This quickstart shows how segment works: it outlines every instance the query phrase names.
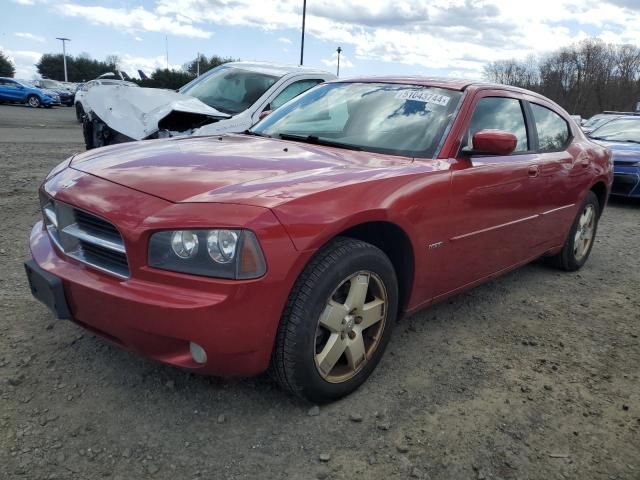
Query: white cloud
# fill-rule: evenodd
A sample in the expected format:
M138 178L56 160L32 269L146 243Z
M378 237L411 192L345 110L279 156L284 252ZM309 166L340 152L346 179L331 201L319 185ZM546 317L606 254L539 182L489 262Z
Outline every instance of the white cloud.
M132 77L139 78L138 71L139 69L149 76L150 76L152 72L158 68L162 68L163 69L167 67L166 61L166 57L161 55L160 56L150 57L134 56L129 54L119 55L120 60L119 65L119 69L125 72ZM177 70L182 69L181 65L169 63L169 68Z
M321 62L328 67L332 67L332 70L336 69L338 64L338 55L335 51L330 58L326 59L322 59ZM347 69L354 68L354 65L349 59L343 52L340 56L340 69Z
M586 32L606 30L616 33L618 41L639 43L640 5L639 0L538 0L531 2L508 0L349 0L317 0L308 4L306 28L309 35L336 45L350 46L354 59L379 60L435 69L454 70L469 76L480 76L484 63L494 60L550 51L586 37ZM299 0L164 0L156 0L156 11L163 15L181 14L196 19L198 24L207 23L254 27L269 31L298 29L300 25L302 4Z
M43 43L45 42L45 38L41 36L26 32L19 32L15 33L15 36L22 38L39 42Z
M15 78L24 79L31 79L39 77L35 64L40 60L42 53L40 52L24 50L13 50L5 49L0 45L0 51L4 52L12 63L13 63L16 71L15 74Z
M212 36L212 32L195 27L192 20L179 12L172 12L172 15L159 15L142 7L138 7L130 9L120 8L111 8L99 6L87 6L69 3L54 6L58 13L65 16L82 18L93 24L103 25L134 32L139 31L157 32L179 36L207 39Z
M587 37L590 32L600 33L604 41L640 44L640 0L538 0L531 2L508 0L348 0L316 0L308 3L306 30L308 35L334 46L341 45L350 52L348 62L376 60L408 65L425 71L444 70L470 77L479 77L486 62L508 58L524 58L531 54L547 52ZM149 7L114 8L86 4L77 0L63 0L63 4L51 3L53 9L62 15L131 32L134 38L143 30L203 39L211 38L211 25L240 26L280 33L277 39L285 47L291 43L292 31L298 31L301 24L302 4L301 0L157 0ZM50 0L13 0L18 3L33 3Z

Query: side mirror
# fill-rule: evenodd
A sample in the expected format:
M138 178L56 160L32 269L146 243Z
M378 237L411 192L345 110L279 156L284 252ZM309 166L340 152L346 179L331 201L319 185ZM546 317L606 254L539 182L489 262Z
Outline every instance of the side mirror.
M270 110L263 110L259 115L259 120L261 120L265 118L273 112Z
M510 155L515 149L517 145L517 139L515 135L509 132L498 130L482 130L474 133L472 140L472 148L466 147L463 149L463 153L469 156L474 155L492 155L503 156Z

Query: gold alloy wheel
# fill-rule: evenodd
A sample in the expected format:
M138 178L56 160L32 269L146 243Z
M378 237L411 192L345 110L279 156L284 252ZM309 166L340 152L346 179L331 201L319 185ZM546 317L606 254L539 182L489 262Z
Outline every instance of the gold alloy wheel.
M588 252L594 238L596 219L596 214L594 206L592 204L588 204L583 211L579 219L576 233L574 239L573 250L574 248L574 256L576 261L581 261Z
M387 318L388 295L384 284L377 274L367 271L360 271L343 280L330 296L318 322L315 341L315 364L323 379L332 383L341 383L353 378L364 366L376 350L381 340Z

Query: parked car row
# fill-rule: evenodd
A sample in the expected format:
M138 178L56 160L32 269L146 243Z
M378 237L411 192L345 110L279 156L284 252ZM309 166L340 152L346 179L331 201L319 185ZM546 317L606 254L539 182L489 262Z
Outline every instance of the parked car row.
M75 88L70 87L65 85L64 83L49 79L38 79L30 83L39 88L48 90L53 91L57 93L60 99L60 103L65 106L70 107L74 105Z
M605 146L611 151L614 165L614 180L612 188L612 195L640 198L640 115L630 114L618 114L606 113L601 115L590 125L596 125L594 129L589 129L589 137L600 144Z
M561 269L575 272L587 262L613 182L612 147L590 140L562 108L537 93L511 87L460 80L413 77L377 77L330 81L330 75L299 69L288 70L239 63L218 68L174 93L120 85L91 87L83 100L86 122L92 122L93 142L173 137L126 144L85 152L65 160L48 174L40 190L42 220L33 227L30 240L32 259L24 264L33 294L59 317L69 319L116 344L159 361L202 374L248 376L269 370L283 389L316 402L330 401L351 393L367 379L381 359L398 316L419 310L541 257ZM636 137L619 134L599 136L601 142L627 141ZM109 117L107 105L119 110Z
M38 87L28 82L5 77L0 77L0 103L22 103L34 108L41 107L49 107L61 104L61 99L58 92Z

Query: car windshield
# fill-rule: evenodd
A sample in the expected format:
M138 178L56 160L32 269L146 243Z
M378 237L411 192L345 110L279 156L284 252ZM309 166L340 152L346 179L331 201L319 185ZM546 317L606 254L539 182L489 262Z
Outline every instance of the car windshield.
M59 82L52 80L41 80L41 85L46 88L56 89L57 88L65 88Z
M183 87L180 92L197 98L206 104L224 113L237 114L247 109L261 97L280 77L233 67L220 66L204 76L201 80L197 79Z
M638 118L622 118L609 122L591 133L592 138L603 140L640 143L640 117Z
M596 117L592 117L589 121L582 126L589 129L594 130L620 117L613 115L605 114L603 115L597 115Z
M461 92L437 88L399 84L369 83L329 83L317 86L281 107L255 126L252 133L269 136L366 151L413 157L433 157L461 96Z

